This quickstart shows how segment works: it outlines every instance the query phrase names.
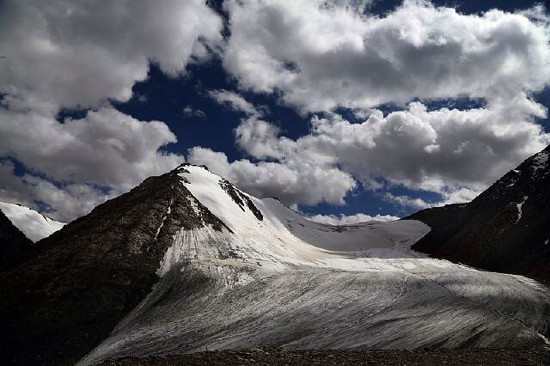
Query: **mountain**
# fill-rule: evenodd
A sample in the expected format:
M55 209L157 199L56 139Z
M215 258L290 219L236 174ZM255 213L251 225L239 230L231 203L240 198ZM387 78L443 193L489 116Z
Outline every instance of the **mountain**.
M28 256L33 246L33 242L41 239L50 235L65 225L42 215L35 211L24 206L15 204L0 202L0 271L3 271L20 262Z
M1 364L72 364L91 365L110 359L172 355L205 350L246 349L261 347L300 349L400 349L494 347L538 348L545 346L549 332L550 291L538 283L523 277L483 271L424 256L410 250L410 246L428 233L429 227L418 221L372 222L343 226L334 226L311 222L274 199L259 199L247 194L203 166L183 165L169 173L148 179L129 192L97 207L88 215L72 222L37 244L32 258L0 275Z
M549 161L550 147L529 158L516 168L505 175L470 203L461 205L452 205L424 210L410 216L408 218L422 221L431 227L431 231L414 245L413 249L426 253L438 258L443 258L493 271L522 274L550 284L550 165Z

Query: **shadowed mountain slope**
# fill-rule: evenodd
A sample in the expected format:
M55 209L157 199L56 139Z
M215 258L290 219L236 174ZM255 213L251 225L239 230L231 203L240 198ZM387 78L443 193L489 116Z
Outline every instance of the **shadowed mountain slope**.
M33 243L8 219L4 213L0 210L0 272L4 271L23 260L27 255Z
M528 159L516 168L505 175L470 203L461 205L451 205L423 210L406 218L422 221L431 227L431 231L414 245L413 249L426 253L438 258L443 258L493 271L522 274L550 284L550 146Z

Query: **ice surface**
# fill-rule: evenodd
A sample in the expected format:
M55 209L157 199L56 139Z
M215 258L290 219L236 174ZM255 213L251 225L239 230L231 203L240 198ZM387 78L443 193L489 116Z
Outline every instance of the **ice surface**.
M49 236L56 231L61 229L65 224L51 219L27 207L21 205L9 203L0 202L0 209L16 227L24 233L31 241L35 242Z

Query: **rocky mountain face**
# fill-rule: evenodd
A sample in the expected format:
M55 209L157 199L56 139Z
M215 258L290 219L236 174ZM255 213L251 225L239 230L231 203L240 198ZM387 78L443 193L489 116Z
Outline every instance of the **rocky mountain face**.
M176 171L161 176L150 178L129 192L97 207L88 215L69 224L59 231L36 244L30 259L8 272L0 274L0 339L2 347L0 354L0 364L72 364L109 334L118 321L144 298L158 278L156 271L177 230L209 226L214 230L220 230L225 225L199 202L193 201L189 192L182 183ZM8 223L3 223L2 229L10 230L18 240L26 242ZM11 248L19 245L14 241L10 241Z
M431 227L431 232L415 244L412 248L438 258L442 258L493 271L522 274L550 284L550 146L528 159L516 168L505 175L470 203L461 205L452 205L424 210L410 216L407 218L419 220Z
M6 216L0 209L0 272L3 272L25 259L32 246L32 241L25 236Z

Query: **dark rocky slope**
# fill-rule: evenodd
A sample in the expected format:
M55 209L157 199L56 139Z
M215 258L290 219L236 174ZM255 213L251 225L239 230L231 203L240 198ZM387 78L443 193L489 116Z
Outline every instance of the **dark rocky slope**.
M417 250L439 258L443 258L489 270L526 275L550 285L550 146L541 152L529 158L516 169L510 171L470 203L463 205L452 205L424 210L407 217L424 222L431 227L432 231L412 247Z
M26 237L5 215L1 210L0 212L0 272L5 271L12 267L26 258L33 244L31 240Z
M0 365L12 364L25 365L73 364L106 337L118 322L147 295L158 278L156 272L167 247L172 243L172 237L179 228L191 229L208 225L218 231L225 225L205 207L193 198L189 191L181 183L176 170L165 175L149 178L126 194L98 206L89 214L67 225L61 230L38 243L30 258L20 265L0 275L0 343L2 347L0 354Z

